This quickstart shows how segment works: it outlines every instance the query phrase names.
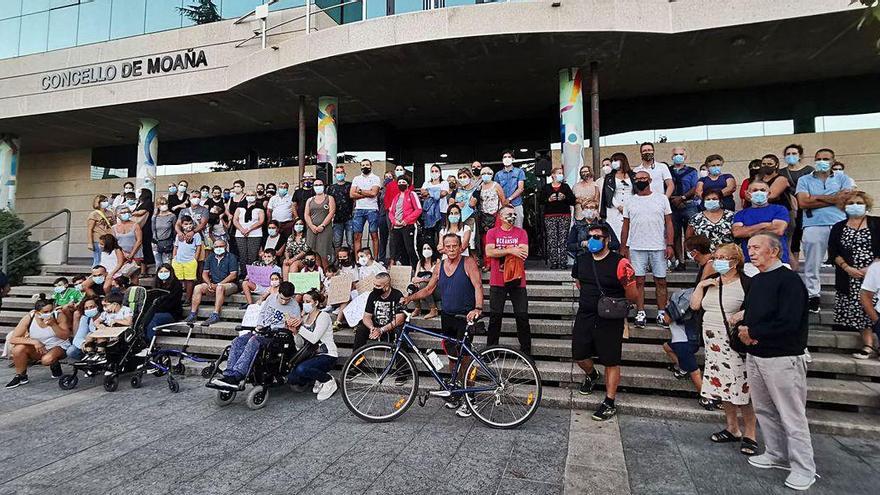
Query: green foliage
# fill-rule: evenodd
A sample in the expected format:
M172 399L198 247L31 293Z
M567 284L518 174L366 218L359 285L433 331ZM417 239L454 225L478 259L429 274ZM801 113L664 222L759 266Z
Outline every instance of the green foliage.
M178 11L183 15L198 25L211 23L222 20L217 8L213 1L209 0L199 0L198 4L193 4L186 7L178 7Z
M10 265L8 274L11 285L16 285L21 283L23 276L39 274L39 255L36 251ZM8 255L10 261L37 247L39 243L29 240L30 231L26 231L8 240ZM7 210L0 210L0 239L24 227L25 223L12 212Z
M880 21L880 0L850 0L850 5L856 4L860 4L865 7L861 18L858 25L858 29L861 29L879 21ZM876 46L879 51L880 49L880 39L878 39Z

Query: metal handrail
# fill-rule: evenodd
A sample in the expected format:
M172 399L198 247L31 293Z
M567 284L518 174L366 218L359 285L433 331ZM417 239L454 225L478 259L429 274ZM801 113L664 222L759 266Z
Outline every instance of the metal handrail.
M37 222L33 223L21 228L14 232L0 238L0 245L2 245L2 258L0 258L0 268L4 273L8 273L8 267L14 263L34 252L38 251L47 245L59 239L64 238L62 252L62 264L66 264L69 259L69 253L71 222L72 216L71 210L67 209L63 209L45 217ZM65 231L58 235L10 261L8 258L8 244L10 239L47 222L62 214L66 216L66 224Z
M346 2L320 9L312 10L306 14L302 14L280 23L265 29L265 33L268 33L280 27L305 18L306 20L306 33L310 32L310 17L319 13L328 11L359 2L360 0L347 0ZM242 46L249 41L258 37L261 34L255 34L250 37L243 40L235 46L237 48ZM313 5L314 0L306 0L306 9L310 10L311 5Z

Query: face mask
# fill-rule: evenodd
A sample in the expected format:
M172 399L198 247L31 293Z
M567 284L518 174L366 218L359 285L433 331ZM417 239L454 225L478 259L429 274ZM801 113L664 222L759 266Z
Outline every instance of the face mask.
M423 258L427 258L425 259L432 257L433 253L434 252L430 249L423 249L422 254L423 254Z
M199 198L191 198L190 201L191 205L194 206L199 206L201 202L201 199Z
M129 213L123 213L119 215L120 220L124 221L128 221L131 217L131 214Z
M440 178L440 172L431 172L430 177L431 175L432 180L436 180Z
M286 188L282 188L278 189L278 195L283 196L287 195L288 191L288 189Z
M247 196L246 199L247 202L250 203L254 203L256 200L256 196Z
M335 175L335 179L339 182L343 182L345 179L345 173L336 173Z
M307 314L312 312L313 308L313 304L311 303L303 303L303 307L302 310L304 311L302 312Z
M726 274L730 269L730 262L727 260L713 260L713 267L715 271L722 275Z
M405 174L405 170L401 169L395 169L395 171L394 173L395 177L401 177Z
M673 163L677 165L682 164L684 163L685 159L684 155L682 154L674 154L672 158Z
M645 190L649 187L650 183L650 181L635 181L634 184L635 189L640 192Z
M606 165L602 167L603 176L608 174L611 173L612 169L613 168L609 165ZM582 176L582 177L585 181L587 179Z
M231 197L231 193L227 192L224 192L223 195L223 199L225 200L229 200Z
M311 189L313 186L313 181L309 180L308 181L304 181L303 186L306 189Z
M453 224L457 223L460 221L461 217L460 215L449 215L448 218L449 222Z
M709 175L713 175L716 176L721 174L721 167L719 166L712 166L708 167Z
M370 175L371 171L371 168L367 167L363 167L362 169L361 167L362 174L366 176Z
M563 181L564 177L562 174L556 174L554 177L554 178L556 181L561 183Z
M94 283L100 285L104 283L105 279L105 277L103 276L93 276L92 279Z
M503 218L506 223L511 224L515 223L516 219L516 214L510 214L503 217Z
M314 192L319 195L324 193L325 191L325 186L321 185L318 185L314 186Z
M751 200L752 204L759 206L766 204L768 200L768 196L767 192L763 191L755 191L751 193Z
M172 194L176 194L177 190L177 187L169 187L168 190L169 193Z
M157 275L159 279L164 281L169 279L170 277L170 272L166 271L161 271L157 273Z
M831 164L829 161L823 160L819 160L815 162L815 167L817 171L822 172L828 172L831 168Z
M777 170L777 166L762 166L760 170L763 175L770 175L774 174Z
M266 229L269 236L273 236L274 237L277 233L277 229L273 228Z
M164 212L168 211L169 208L167 204L161 204L163 205L159 205L159 210L162 212Z
M471 181L470 180L468 177L458 178L458 182L460 186L465 187L469 185Z
M614 170L619 170L621 166L621 162L618 160L616 160L611 162L611 168Z
M77 291L81 292L83 291L83 287L82 283L79 283L74 286L74 287Z
M98 313L98 309L96 308L89 308L84 311L84 315L89 318L94 318Z
M866 212L866 204L848 204L845 206L845 210L848 216L853 217L861 217L865 216Z
M720 207L720 201L716 199L712 199L714 200L705 200L704 202L704 206L707 210L712 211L717 211Z
M191 224L187 224L182 227L184 232L190 232L194 230L194 226Z
M265 191L263 190L257 190L256 193L258 197L263 197L265 195Z
M278 287L280 284L280 280L276 280L278 279L274 280L271 280L270 282L270 286L274 287Z
M365 256L359 256L358 259L358 264L363 267L366 266L367 266L368 260L369 259Z
M305 266L309 266L310 267L315 266L316 262L316 260L312 259L304 259L303 263L304 263Z
M63 293L67 288L64 286L55 286L53 289L54 293L57 294Z
M47 313L38 313L39 318L45 321L49 320L50 319L54 316L54 310L53 312Z
M484 183L488 183L492 181L492 175L490 174L485 174L481 176Z
M226 250L224 247L215 247L214 249L214 253L221 256L225 254Z
M585 209L583 210L582 211L582 217L585 219L592 219L597 218L598 214L597 210L593 209Z
M372 292L375 296L380 297L385 293L385 292L384 288L374 288Z
M757 176L757 174L762 170L760 169L750 169L749 172L750 178L753 178Z
M126 203L129 207L133 207L137 204L136 200L127 200Z
M797 155L786 155L785 158L785 162L790 165L796 165L799 161L799 156Z
M701 178L706 177L708 177L709 173L708 170L703 169L699 171L699 175Z
M588 240L587 246L588 250L592 253L596 253L601 252L604 248L604 244L603 240L592 238Z
M101 207L99 208L105 209L109 207L109 202L107 201L101 201L99 205Z
M654 153L652 152L645 152L647 153L642 153L641 156L643 161L648 162L652 161L654 158Z
M502 162L505 167L511 167L513 164L513 158L509 157L504 157L506 158L503 158Z
M187 186L185 185L178 185L178 190L185 193L187 190Z
M402 192L407 190L408 186L406 183L398 183L398 189Z
M297 232L302 232L304 229L304 225L300 224L296 224L295 226L294 224L294 230Z

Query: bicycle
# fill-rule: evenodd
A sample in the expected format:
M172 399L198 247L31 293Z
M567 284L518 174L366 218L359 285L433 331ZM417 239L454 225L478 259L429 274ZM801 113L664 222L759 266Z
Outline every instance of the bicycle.
M419 374L410 352L414 353L440 387L439 390L426 391L418 403L423 407L431 395L451 400L463 397L468 408L478 420L491 427L505 429L517 427L532 417L541 402L542 386L540 374L533 361L519 351L502 346L492 346L476 353L470 343L472 335L481 331L483 324L470 320L461 340L414 326L408 314L406 322L392 343L375 343L356 349L344 365L341 376L343 401L352 413L367 422L387 422L395 419L407 411L414 401L419 390ZM419 333L441 340L447 349L452 345L458 345L458 358L449 379L442 379L439 373L444 367L438 356L432 355L433 351L423 352L414 342L411 333ZM470 358L464 376L464 384L457 380L464 359Z

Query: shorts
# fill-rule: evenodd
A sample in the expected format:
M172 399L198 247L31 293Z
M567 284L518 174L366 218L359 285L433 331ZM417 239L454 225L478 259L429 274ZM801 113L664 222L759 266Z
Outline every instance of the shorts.
M217 284L218 287L221 286L224 288L225 295L230 295L238 293L238 285L234 283L225 283L223 284ZM195 287L200 288L204 286L206 290L207 284L202 283Z
M379 210L355 209L352 221L352 229L355 234L362 233L366 222L369 224L369 233L377 233L379 228Z
M678 366L681 371L688 373L690 373L699 369L696 358L696 353L699 347L699 346L689 342L667 342L668 346L673 350L678 360Z
M463 317L451 313L441 312L441 329L440 333L450 338L463 339L467 326L467 320ZM457 360L460 352L460 345L447 341L443 341L442 345L449 359L453 360Z
M624 319L614 320L601 318L596 314L577 313L572 333L572 357L576 362L597 357L599 362L606 366L619 366L621 362L624 325Z
M649 266L654 278L666 278L667 264L665 250L642 250L630 249L629 254L631 263L634 269L636 277L645 277Z
M180 280L193 281L197 279L198 263L195 259L188 262L179 262L176 260L172 260L172 267L175 273L176 277Z

